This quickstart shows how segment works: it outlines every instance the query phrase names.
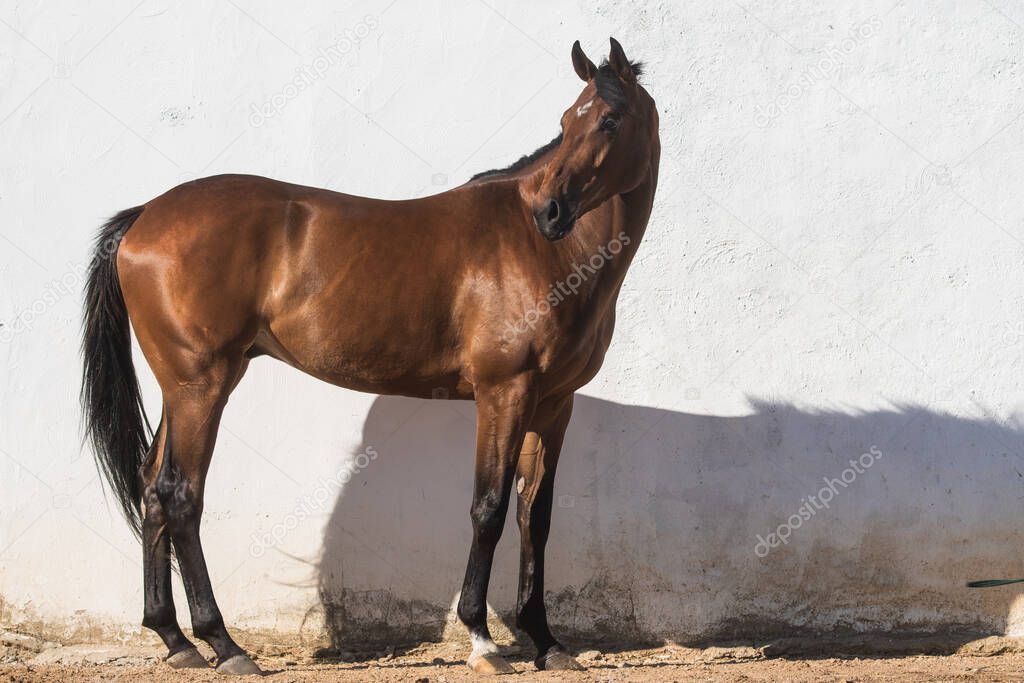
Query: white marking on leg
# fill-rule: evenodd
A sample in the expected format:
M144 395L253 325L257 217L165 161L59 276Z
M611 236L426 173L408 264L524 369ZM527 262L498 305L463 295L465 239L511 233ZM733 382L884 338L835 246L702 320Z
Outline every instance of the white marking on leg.
M576 110L577 117L579 118L585 115L591 108L593 104L593 99L579 106Z
M472 652L470 658L498 652L498 648L491 638L486 638L476 634L471 634Z
M525 488L525 477L520 477L517 483L517 493L522 494Z

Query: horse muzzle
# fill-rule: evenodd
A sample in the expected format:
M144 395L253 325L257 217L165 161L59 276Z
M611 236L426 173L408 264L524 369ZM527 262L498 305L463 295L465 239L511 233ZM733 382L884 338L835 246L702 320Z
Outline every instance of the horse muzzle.
M533 214L536 225L541 234L550 241L556 241L566 236L574 227L577 217L577 207L565 197L552 198L534 209Z

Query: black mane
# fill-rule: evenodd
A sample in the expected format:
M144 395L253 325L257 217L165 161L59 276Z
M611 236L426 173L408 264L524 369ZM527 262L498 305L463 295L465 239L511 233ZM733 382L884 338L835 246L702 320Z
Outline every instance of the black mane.
M561 144L563 138L560 132L554 139L529 154L525 155L505 168L495 169L484 171L473 175L470 180L471 181L486 177L509 174L516 172L529 165L541 157Z
M598 69L594 78L597 94L602 99L615 111L621 110L626 100L621 81L606 59ZM470 177L470 182L482 178L494 176L513 174L531 164L561 144L563 138L560 132L554 139L529 154L523 156L507 167L480 172ZM643 71L643 64L639 62L631 62L630 66L635 76L639 77Z

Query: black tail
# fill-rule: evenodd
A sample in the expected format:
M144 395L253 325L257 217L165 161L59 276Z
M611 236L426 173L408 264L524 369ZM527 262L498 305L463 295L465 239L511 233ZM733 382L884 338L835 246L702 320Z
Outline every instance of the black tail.
M129 321L116 269L116 254L121 238L143 212L142 206L121 211L101 227L89 269L84 303L83 378L81 394L87 437L92 443L97 463L118 501L128 522L137 535L141 533L140 499L141 491L139 472L152 434L144 410L138 382L132 360Z

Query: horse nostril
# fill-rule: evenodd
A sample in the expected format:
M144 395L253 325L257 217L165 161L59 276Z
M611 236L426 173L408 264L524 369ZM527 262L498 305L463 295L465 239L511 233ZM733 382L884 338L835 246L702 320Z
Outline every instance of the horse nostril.
M558 219L559 213L559 206L557 201L551 200L548 207L547 217L548 221L552 222Z

